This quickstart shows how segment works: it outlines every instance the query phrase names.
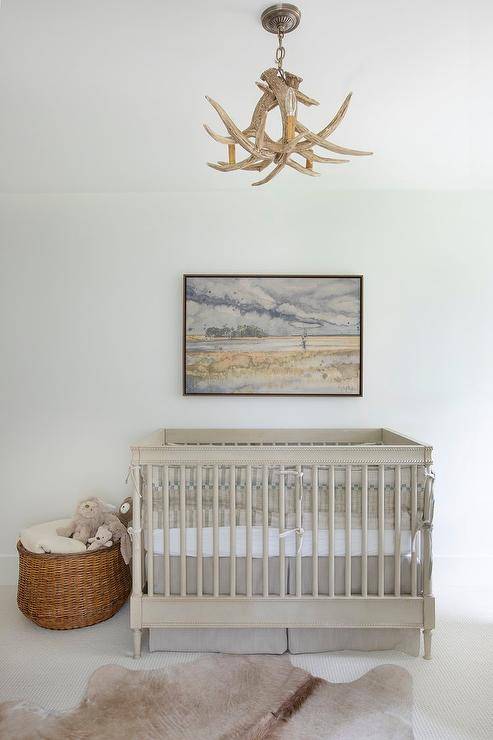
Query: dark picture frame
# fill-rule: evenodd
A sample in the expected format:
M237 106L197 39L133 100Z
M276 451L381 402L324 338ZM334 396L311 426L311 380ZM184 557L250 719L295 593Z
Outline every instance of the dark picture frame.
M183 335L182 372L184 396L206 396L361 397L363 393L363 275L204 274L183 274ZM224 316L232 316L231 326L224 325ZM214 326L216 315L223 321L222 327ZM327 298L324 306L323 289L326 281ZM309 388L299 390L304 381ZM332 327L330 335L324 327ZM284 381L289 387L281 389ZM348 329L344 333L346 317Z

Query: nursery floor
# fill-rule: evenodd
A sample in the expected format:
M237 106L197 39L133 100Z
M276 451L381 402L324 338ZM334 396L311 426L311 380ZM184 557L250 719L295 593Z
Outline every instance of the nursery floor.
M292 656L293 663L331 681L351 681L378 664L393 663L407 668L413 676L415 701L414 714L415 738L453 739L468 738L476 740L493 737L493 590L491 586L491 563L483 562L482 575L467 561L443 560L435 566L435 591L438 595L438 625L433 638L433 660L428 662L420 658L412 658L396 652L320 654ZM147 653L145 642L143 657L137 662L130 657L131 637L128 627L128 608L124 609L112 619L94 627L65 632L43 630L32 624L16 609L15 587L6 586L0 588L0 700L21 700L53 710L65 710L77 704L82 697L89 676L97 667L109 663L117 663L132 668L160 669L178 662L192 662L199 654L167 653ZM459 588L456 584L469 582L468 576L476 572L476 585Z

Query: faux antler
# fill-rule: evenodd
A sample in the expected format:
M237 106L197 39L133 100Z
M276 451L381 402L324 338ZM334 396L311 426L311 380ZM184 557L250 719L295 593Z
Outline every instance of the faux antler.
M225 136L217 133L204 124L205 130L216 142L228 145L229 162L208 163L209 166L221 172L263 170L271 164L275 165L263 180L251 183L255 186L265 184L275 177L287 166L303 174L314 177L320 174L313 170L313 162L336 164L347 163L348 159L323 157L312 151L315 146L337 153L355 156L369 155L373 152L348 149L326 141L342 121L347 111L351 97L351 92L346 98L333 119L321 130L316 134L291 116L291 128L286 106L286 96L290 88L294 91L297 101L307 106L318 105L318 101L307 96L298 89L302 79L294 74L285 72L281 78L276 68L271 68L262 72L261 81L256 83L263 93L256 106L249 126L242 131L217 102L206 96L222 120L229 135ZM276 107L279 108L282 124L282 138L275 142L264 130L268 113ZM235 145L242 147L250 156L238 162L235 161ZM290 157L297 154L306 160L306 167Z

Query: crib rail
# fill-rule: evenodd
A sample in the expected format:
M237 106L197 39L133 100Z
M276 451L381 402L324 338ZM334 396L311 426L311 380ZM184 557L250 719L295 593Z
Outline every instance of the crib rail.
M308 466L258 466L154 465L138 466L141 473L145 504L143 518L147 553L155 552L158 532L161 579L158 592L163 595L204 596L204 565L209 558L204 551L204 475L212 469L212 533L212 596L225 595L224 568L226 564L229 597L254 595L253 578L255 560L261 559L261 589L256 591L266 598L272 595L300 597L307 594L306 579L309 559L311 571L309 592L313 597L401 595L401 579L404 568L408 574L406 595L417 596L432 588L423 580L432 567L421 568L425 558L432 559L427 533L420 524L426 504L422 493L422 510L418 511L418 477L427 478L429 468L424 466L309 465L311 481L306 485L302 482ZM220 473L227 472L228 544L227 553L220 523ZM406 547L402 547L402 467L408 471L410 483L407 510ZM376 511L373 511L373 539L370 547L369 468L377 474ZM178 514L173 530L170 514L170 469L178 479ZM343 516L343 529L336 530L336 470L344 474L342 511L338 511L339 522ZM261 528L261 554L253 552L254 502L252 479L256 469L257 486L256 535ZM148 555L146 570L148 595L154 595L154 558ZM244 509L237 500L237 478L239 469L243 471L245 482ZM291 513L291 529L287 524L287 486L294 490L294 509ZM376 586L373 578L373 593L369 592L368 566L371 559L376 567ZM274 579L270 564L274 557L278 563L278 585L271 587L269 580ZM344 569L342 593L336 586L336 562L340 573L342 562ZM320 505L323 498L320 480L325 474L326 506L322 512ZM336 534L344 534L343 553L336 550ZM239 546L242 565L242 586L238 588L238 560ZM294 589L287 591L287 565L294 579ZM178 568L179 587L173 587L172 560L175 572ZM386 484L386 470L393 473L393 488ZM295 550L286 555L286 544L295 539ZM353 482L357 476L359 489L355 505ZM177 533L173 555L170 549L172 531ZM191 557L197 563L191 580L189 574ZM187 522L187 513L194 508L193 527ZM272 495L276 500L275 513L269 508ZM393 538L393 555L389 554L390 534ZM393 571L393 585L389 587L389 571ZM305 500L308 490L312 495L309 505ZM326 551L320 543L320 536L324 536ZM239 526L237 514L244 516ZM391 523L387 509L393 511Z
M320 430L312 430L305 445L268 437L258 444L246 441L204 443L200 437L194 441L181 433L132 448L132 478L134 482L133 585L131 620L140 646L140 627L150 625L166 600L166 626L232 626L277 625L282 611L283 626L347 626L412 625L425 626L428 638L433 624L431 575L432 569L431 539L433 504L431 448L391 432L369 435L360 431L354 443L348 431L341 443L323 438ZM227 552L220 518L228 511ZM390 529L393 533L393 555L388 555ZM364 604L346 610L344 602ZM205 544L212 531L212 550ZM332 605L327 613L327 607L312 606L316 603ZM272 541L273 531L279 537L275 546ZM390 600L401 605L389 609ZM231 612L224 604L237 604ZM193 513L193 527L186 517ZM389 511L393 511L393 520L389 526ZM309 616L302 616L306 604ZM343 554L339 539L343 535Z

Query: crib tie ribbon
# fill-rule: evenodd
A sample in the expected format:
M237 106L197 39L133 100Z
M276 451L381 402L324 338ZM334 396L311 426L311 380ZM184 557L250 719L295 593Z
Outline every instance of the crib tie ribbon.
M277 474L280 476L292 475L298 478L300 482L299 489L298 497L301 502L303 499L303 480L304 472L290 469L286 469L282 468Z
M136 493L138 493L139 497L142 498L142 494L139 490L136 480L135 475L136 470L140 472L140 465L134 464L129 464L128 469L127 475L125 481L126 485L131 477Z
M280 476L293 475L301 480L303 479L303 475L304 475L303 471L299 471L290 469L286 469L282 468L282 469L278 471L274 471L276 474Z
M132 542L133 542L133 539L134 535L137 535L141 533L143 529L139 528L134 528L131 526L127 528L127 531L129 535Z
M412 547L414 547L415 540L419 532L427 532L429 539L429 573L431 577L433 560L432 551L432 541L431 534L433 530L434 502L434 496L433 492L435 477L435 473L430 469L425 470L425 480L424 499L423 512L416 524L412 534Z
M299 542L296 554L298 555L301 552L305 531L303 527L298 527L285 531L279 534L279 538L285 538L291 534L295 534L299 536Z

